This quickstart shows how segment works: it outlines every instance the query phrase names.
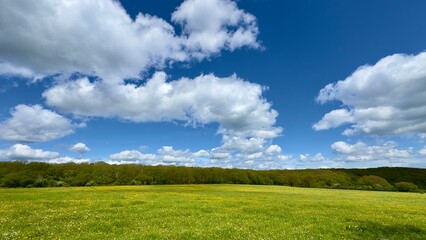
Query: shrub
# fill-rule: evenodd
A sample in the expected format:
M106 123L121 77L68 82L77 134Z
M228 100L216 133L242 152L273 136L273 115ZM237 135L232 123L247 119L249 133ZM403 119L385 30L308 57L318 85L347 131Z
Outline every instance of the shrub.
M56 183L52 186L61 187L62 187L66 185L65 182L61 181L56 181Z
M49 184L48 180L40 176L34 181L33 186L36 187L45 187L49 186Z
M93 180L91 180L84 185L86 186L98 186L98 184Z
M144 185L148 185L152 184L154 180L153 177L142 172L140 172L136 177L134 180L141 183L135 184L138 185L142 184Z
M15 188L20 187L26 187L30 185L31 188L34 182L34 179L25 172L12 172L10 173L9 173L3 177L2 184L3 187Z
M8 176L3 179L3 181L2 186L12 188L22 187L21 186L20 180L18 176L14 177L16 176Z
M130 185L141 185L142 184L141 181L138 181L134 179L134 180L131 181Z
M417 192L418 190L417 184L416 186L415 184L408 182L399 182L395 184L397 191L402 192Z
M372 175L368 175L370 176L362 176L362 177L358 179L357 184L361 189L372 190L390 190L393 188L392 187L387 181L387 180L378 176Z

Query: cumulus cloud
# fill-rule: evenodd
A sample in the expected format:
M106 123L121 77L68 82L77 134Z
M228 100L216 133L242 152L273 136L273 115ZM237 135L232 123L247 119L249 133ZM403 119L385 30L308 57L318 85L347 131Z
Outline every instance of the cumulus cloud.
M178 165L193 165L195 162L195 157L193 153L191 151L187 150L174 150L172 146L163 146L162 148L157 151L157 155L160 161L167 164Z
M72 81L52 87L43 93L48 105L56 108L64 112L71 113L82 116L117 117L136 122L165 121L178 120L198 124L205 124L218 121L226 130L243 131L254 131L252 135L274 137L279 133L279 129L271 128L278 114L275 110L271 109L271 104L262 97L263 88L257 84L244 81L235 75L223 79L212 74L199 76L193 79L184 78L173 81L166 81L168 76L163 72L158 72L144 84L139 86L132 84L109 85L99 81L91 82L86 78L82 78L76 81Z
M271 143L266 139L259 137L253 137L247 138L236 136L231 137L226 135L223 138L223 143L221 146L214 148L210 151L210 155L211 163L213 163L217 166L223 166L225 163L227 167L247 168L247 167L259 169L274 168L282 168L285 162L291 159L291 156L283 154L280 146Z
M342 141L338 141L331 145L332 150L338 155L337 160L352 161L376 161L385 160L406 159L413 158L412 149L397 149L397 143L390 141L386 142L380 145L373 145L371 146L361 141L354 144L350 144Z
M64 137L65 136L74 133L74 129L79 126L74 124L68 119L52 111L43 108L39 105L35 105L31 106L27 105L17 105L11 112L11 118L8 119L0 123L0 138L6 140L22 142L41 142L48 141Z
M245 46L256 48L260 47L257 41L258 30L256 20L254 16L239 9L234 1L226 0L188 0L182 3L172 15L172 20L182 26L185 40L184 43L185 50L192 56L196 58L204 58L212 54L219 53L222 48L232 50Z
M57 85L46 91L42 94L46 99L47 104L58 109L63 112L72 113L79 116L100 117L116 117L136 122L181 121L191 125L219 123L218 131L223 137L223 144L222 148L230 151L237 150L245 152L262 150L266 147L267 139L273 139L281 133L282 129L275 126L276 118L278 114L262 96L264 88L257 84L244 81L235 75L223 79L212 74L199 76L193 79L184 78L172 81L167 81L165 72L158 72L144 84L138 86L134 84L123 84L111 85L98 81L92 82L85 78Z
M269 155L280 154L282 151L281 147L277 145L270 145L265 151L266 154Z
M350 123L353 121L353 117L351 113L351 112L346 109L337 109L339 110L334 110L324 115L324 117L317 123L313 125L314 130L326 130L328 129L337 127L342 125L346 123Z
M257 22L254 16L240 9L233 0L186 0L174 11L170 22L152 15L140 13L133 20L118 1L108 0L78 1L58 1L48 0L3 2L0 13L0 74L18 75L29 78L38 79L51 75L56 79L55 84L43 93L47 104L60 112L73 114L74 116L116 118L137 122L176 121L195 126L213 123L219 123L218 133L222 135L222 145L209 151L200 151L196 153L165 147L159 150L154 156L133 150L124 151L110 156L113 161L125 161L135 159L139 161L155 161L172 164L193 164L194 159L207 158L224 162L234 157L241 159L288 159L277 145L271 145L273 139L281 134L282 128L274 126L278 114L262 96L265 87L242 80L235 75L222 78L211 74L199 76L193 79L185 78L170 81L161 69L175 62L185 62L207 58L220 54L222 50L233 51L241 47L259 48ZM41 134L27 134L23 141L47 141L73 133L72 123L65 119L69 127L61 130L61 134L45 137ZM143 79L147 70L158 71L149 79ZM70 77L73 73L79 73L80 78ZM124 81L129 78L142 81ZM43 126L48 129L55 125Z
M88 147L83 143L77 143L75 144L68 149L71 151L76 152L81 154L86 153L90 151L90 148Z
M174 26L163 19L147 14L139 13L134 20L129 16L119 2L111 0L69 1L40 0L36 2L30 0L22 1L13 1L1 0L0 23L0 74L17 74L27 77L37 77L61 73L66 74L77 72L99 76L110 81L118 81L124 78L139 78L139 73L151 67L160 67L168 62L187 61L194 58L201 59L224 50L231 50L244 46L253 47L259 46L256 39L258 31L255 17L237 8L236 4L228 0L188 0L182 3L172 15L173 21L184 29L182 36L176 35Z
M198 151L193 154L195 158L196 156L196 158L199 157L205 157L209 156L209 152L205 150L200 150Z
M156 159L156 155L152 154L144 154L136 150L126 150L121 152L110 155L110 157L109 158L115 161L137 161L135 162L144 161L155 161Z
M76 164L83 163L89 163L90 161L90 159L76 158L69 157L67 156L63 156L65 157L60 157L49 159L42 162L45 162L53 164L74 163L78 163Z
M0 150L0 159L3 160L21 160L25 161L34 160L47 160L57 158L60 154L56 152L44 151L40 149L34 149L27 145L20 144L16 144L5 150Z
M337 127L347 123L351 126L343 131L344 135L364 134L369 135L426 134L426 84L426 51L416 55L395 54L384 58L373 65L366 65L359 68L350 76L343 80L333 84L329 84L321 90L317 98L317 102L324 103L331 101L339 101L343 103L343 108L334 110L327 114L317 123L312 127L316 130L323 130Z
M221 149L227 151L225 152L239 151L248 154L257 153L265 149L265 139L255 137L247 138L236 136L231 136L225 135L224 138L224 143L221 147ZM274 147L268 151L273 151L273 150L277 151L279 149L274 149Z
M232 158L232 156L230 152L226 150L222 149L218 147L211 149L209 156L213 163L220 163L229 162Z
M321 154L323 153L318 153L314 156L313 160L316 161L324 161L327 159Z
M170 146L164 146L158 150L156 154L144 154L139 151L135 150L127 150L117 153L109 155L110 163L139 163L151 165L171 165L190 166L194 165L196 157L205 157L204 150L200 150L199 152L193 153L188 150L175 150Z
M323 153L318 153L313 156L312 156L309 154L300 154L299 156L299 160L303 162L322 162L326 160L326 158L321 154Z
M167 40L174 37L170 25L154 17L141 15L134 21L129 17L117 1L62 1L56 2L49 0L34 1L22 1L4 2L0 11L1 35L0 42L2 46L0 54L1 60L16 67L30 69L34 73L45 75L67 72L80 72L105 76L133 77L138 75L139 71L156 58L160 58L172 47ZM167 39L152 44L148 47L141 47L136 41L152 37ZM136 59L141 64L135 64ZM148 51L151 46L153 51Z
M107 162L113 164L124 164L135 163L151 165L165 165L188 166L220 167L233 168L255 168L259 169L272 168L281 168L287 160L291 159L291 156L282 154L280 146L275 145L271 145L266 148L264 147L255 153L251 151L247 152L239 151L235 152L219 147L214 148L209 151L205 150L201 150L194 152L188 150L176 150L171 146L164 146L157 150L156 154L148 154L135 150L127 150L110 155Z
M90 159L84 159L80 158L78 159L66 156L62 156L57 152L45 151L41 149L35 149L27 145L23 144L16 144L6 149L0 150L0 161L14 161L16 160L30 162L43 162L57 164L73 162L74 163L85 163L90 162Z

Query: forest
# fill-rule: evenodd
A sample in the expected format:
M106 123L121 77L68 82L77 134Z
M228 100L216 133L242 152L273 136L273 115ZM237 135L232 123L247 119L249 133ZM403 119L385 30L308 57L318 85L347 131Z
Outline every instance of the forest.
M8 188L87 186L126 185L152 185L175 184L241 184L264 185L279 185L299 187L318 188L352 189L386 191L417 192L422 192L426 190L426 169L408 168L397 167L393 168L386 167L365 169L316 169L294 170L261 170L239 169L163 166L151 166L131 164L125 165L111 165L103 162L78 164L74 163L58 164L52 164L37 162L29 163L17 161L13 162L0 162L0 186Z

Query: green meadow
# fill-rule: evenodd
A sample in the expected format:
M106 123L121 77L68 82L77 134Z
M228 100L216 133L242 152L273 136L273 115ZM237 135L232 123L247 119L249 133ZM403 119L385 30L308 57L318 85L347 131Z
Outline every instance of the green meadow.
M426 239L426 194L302 188L275 186L231 185L161 185L155 186L72 187L56 188L0 189L0 239L6 239L399 239Z

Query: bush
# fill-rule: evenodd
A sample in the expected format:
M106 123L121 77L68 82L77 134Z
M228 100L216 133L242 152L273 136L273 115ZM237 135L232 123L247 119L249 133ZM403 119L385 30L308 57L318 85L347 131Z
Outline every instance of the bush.
M140 172L136 177L134 180L138 184L134 184L130 183L133 185L148 185L152 184L154 180L153 177L142 172Z
M363 176L357 180L357 182L358 188L368 190L390 190L393 188L392 187L387 181L387 180L378 176L372 175L368 175L370 176Z
M133 180L132 180L130 184L131 185L141 185L142 184L141 181Z
M9 175L3 179L2 187L3 185L3 187L14 188L21 187L21 185L20 181L19 176L9 176Z
M4 176L2 182L2 186L5 187L12 188L25 187L30 186L31 188L34 182L34 179L25 172L11 172Z
M399 182L395 184L397 191L402 192L417 192L418 190L417 184L416 186L415 184L408 182Z
M49 185L49 184L48 180L40 176L34 181L33 186L36 187L48 187Z
M98 184L93 180L91 180L84 185L86 186L98 186Z
M52 185L52 186L57 187L62 187L66 186L65 182L61 181L57 181L53 184Z

